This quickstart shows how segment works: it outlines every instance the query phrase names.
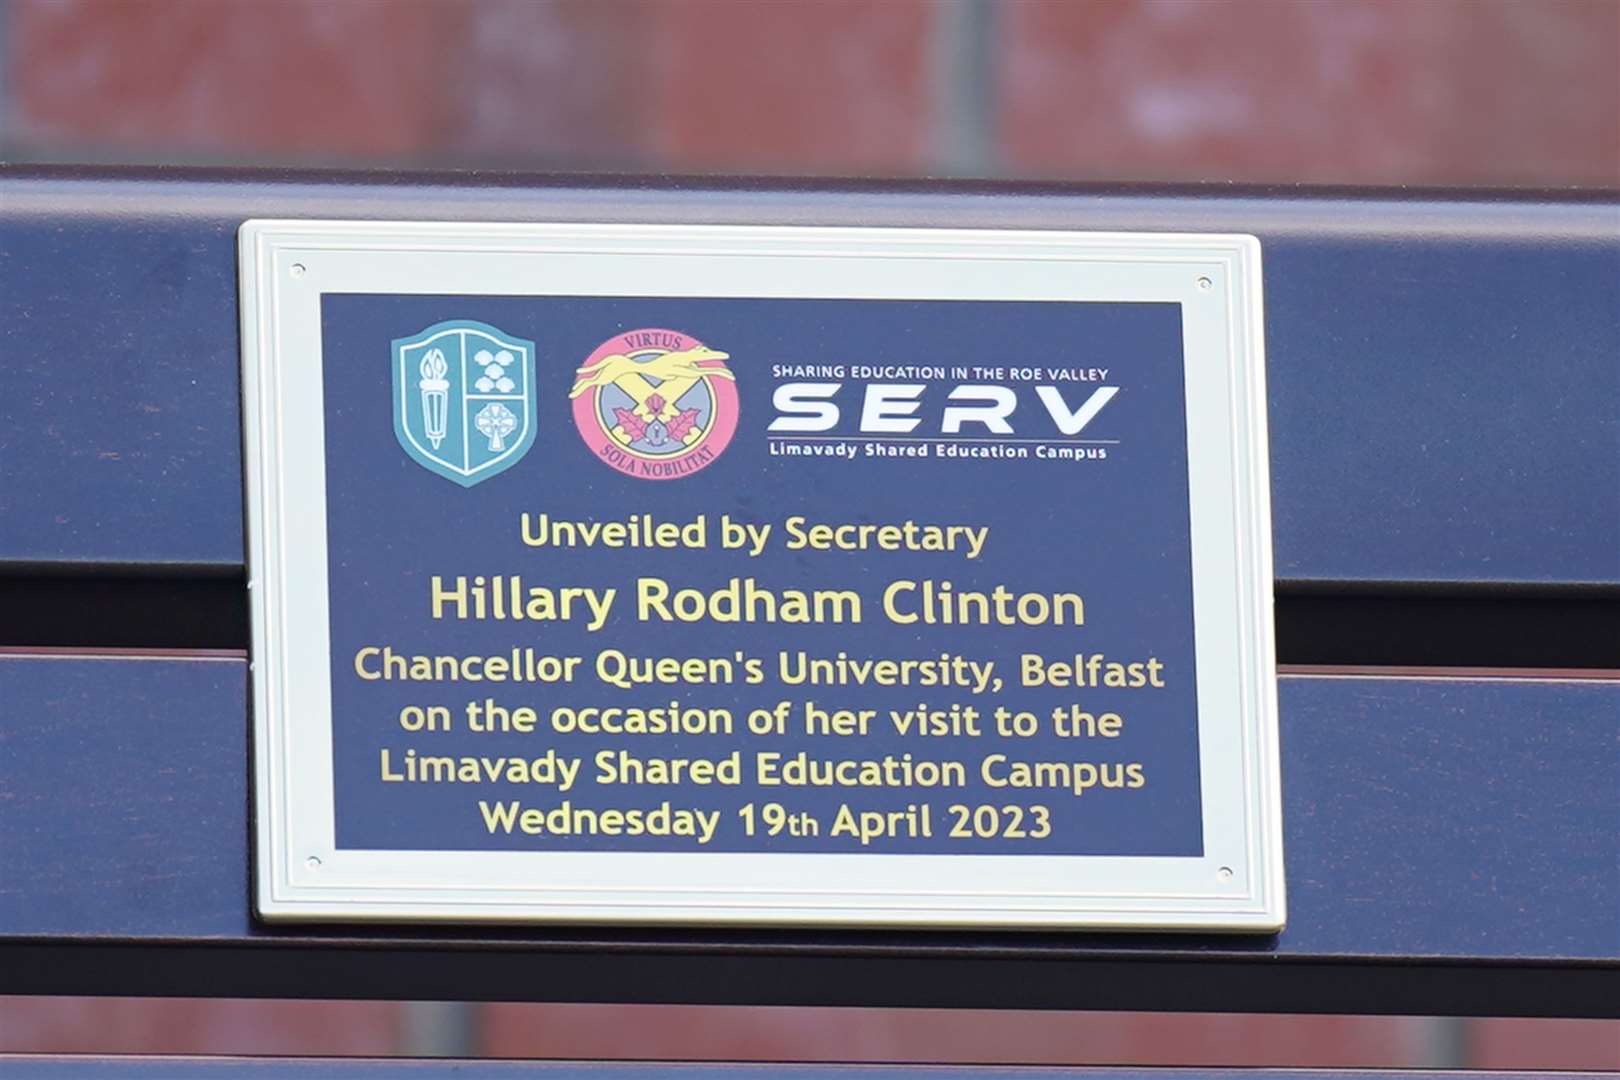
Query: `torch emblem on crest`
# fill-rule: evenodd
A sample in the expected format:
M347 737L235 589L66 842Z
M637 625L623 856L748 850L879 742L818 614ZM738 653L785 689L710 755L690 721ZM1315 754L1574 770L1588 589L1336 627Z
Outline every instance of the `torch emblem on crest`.
M445 377L448 367L442 350L432 349L424 357L420 366L421 378L420 383L425 431L433 449L438 450L446 434L449 382Z
M415 336L393 341L394 427L400 445L411 459L430 471L468 488L515 465L532 446L535 432L535 345L487 324L469 320L453 320L432 325Z

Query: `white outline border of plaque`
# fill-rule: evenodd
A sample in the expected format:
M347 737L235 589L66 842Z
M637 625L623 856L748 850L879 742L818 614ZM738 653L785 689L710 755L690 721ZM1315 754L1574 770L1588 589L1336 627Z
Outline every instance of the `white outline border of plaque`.
M258 913L268 920L732 924L1270 931L1285 922L1260 245L1247 235L881 228L258 220L241 225L239 247L256 824L255 891ZM324 293L552 295L1176 302L1182 304L1204 855L1189 857L337 850L334 829L320 296Z

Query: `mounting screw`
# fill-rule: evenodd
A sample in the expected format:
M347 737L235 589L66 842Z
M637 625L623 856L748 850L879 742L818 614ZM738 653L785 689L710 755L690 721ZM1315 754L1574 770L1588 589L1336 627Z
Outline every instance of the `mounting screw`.
M1208 292L1212 290L1214 285L1213 280L1206 276L1202 276L1197 279L1196 284L1200 291Z
M1222 882L1229 882L1234 876L1232 869L1224 866L1219 868L1217 875Z
M292 277L297 278L304 276L306 269L305 265L301 263L293 263L290 268L290 273Z
M312 855L306 859L306 867L311 870L319 869L322 864L319 857Z

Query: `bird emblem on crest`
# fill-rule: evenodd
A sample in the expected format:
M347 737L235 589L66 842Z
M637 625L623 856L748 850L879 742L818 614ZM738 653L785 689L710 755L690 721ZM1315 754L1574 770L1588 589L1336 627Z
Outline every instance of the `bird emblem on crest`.
M666 479L689 474L707 465L723 449L735 429L737 414L736 375L725 365L731 355L673 331L641 330L619 335L600 346L577 371L570 393L581 434L603 460L625 473L648 479Z

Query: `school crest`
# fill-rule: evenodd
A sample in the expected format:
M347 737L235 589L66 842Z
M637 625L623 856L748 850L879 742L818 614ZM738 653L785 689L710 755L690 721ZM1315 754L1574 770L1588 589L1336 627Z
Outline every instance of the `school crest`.
M452 320L433 325L414 336L393 340L393 388L395 433L401 446L412 459L430 471L468 488L515 465L531 448L535 435L535 343L510 336L490 325L470 320Z
M667 480L691 475L715 461L736 434L739 413L736 377L727 364L729 353L713 349L690 335L665 329L647 328L619 334L598 346L578 369L570 394L576 426L584 442L598 458L621 473L642 479Z

